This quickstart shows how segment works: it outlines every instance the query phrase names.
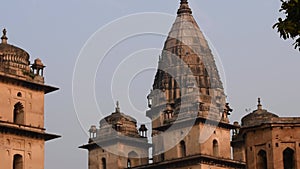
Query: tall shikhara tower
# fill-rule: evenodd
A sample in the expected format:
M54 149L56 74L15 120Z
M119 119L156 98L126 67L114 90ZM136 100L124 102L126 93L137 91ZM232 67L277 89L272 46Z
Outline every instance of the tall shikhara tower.
M45 67L40 59L35 59L34 63L30 65L30 57L28 53L22 49L7 43L6 31L4 28L0 46L0 128L0 169L44 169L44 153L45 141L51 140L60 137L56 135L47 133L44 127L44 95L51 92L58 90L58 88L46 85L44 82L44 77L43 72Z
M116 111L109 116L101 120L99 129L95 126L91 126L89 143L80 147L89 150L89 169L122 169L126 168L137 169L263 169L275 169L280 168L289 169L300 168L300 134L300 117L280 117L263 109L260 98L256 109L242 118L242 123L235 122L230 125L228 117L232 111L226 99L222 82L212 53L204 36L192 15L192 11L189 6L187 0L181 0L176 19L169 33L160 56L157 70L151 92L147 97L149 109L145 114L152 120L152 143L147 145L147 128L143 124L139 130L139 135L137 131L137 122L132 118L120 112L118 105ZM152 159L147 162L148 147L152 147ZM117 153L113 154L106 151L107 147L116 147ZM96 144L108 143L101 147ZM230 133L232 129L232 140ZM121 138L126 135L126 139Z
M152 121L153 162L154 163L145 168L191 168L196 169L212 167L227 168L243 168L244 164L231 159L230 134L230 130L236 128L229 123L228 116L232 110L226 102L226 98L223 87L213 55L204 36L192 15L192 11L189 6L187 0L181 0L176 19L166 41L161 55L159 59L158 68L154 81L153 88L148 96L149 108L147 115Z

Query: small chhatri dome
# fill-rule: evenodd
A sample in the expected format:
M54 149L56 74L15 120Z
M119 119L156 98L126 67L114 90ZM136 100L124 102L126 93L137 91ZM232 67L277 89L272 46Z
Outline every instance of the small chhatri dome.
M41 59L38 58L34 60L34 64L40 66L44 66L41 60Z
M256 110L251 113L247 115L242 118L242 125L243 127L247 127L259 125L267 121L272 119L273 118L277 118L279 117L275 114L271 113L266 110L262 108L261 100L259 97L258 100L257 110Z

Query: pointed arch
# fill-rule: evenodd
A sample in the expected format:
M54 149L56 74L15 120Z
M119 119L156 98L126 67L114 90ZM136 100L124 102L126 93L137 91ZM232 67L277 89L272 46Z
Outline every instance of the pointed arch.
M295 161L294 154L294 150L288 147L289 148L286 148L283 152L283 161L284 169L295 169Z
M101 159L102 164L102 168L100 169L107 169L106 163L106 159L104 158Z
M186 155L186 146L185 141L182 140L179 145L179 154L180 152L179 156L181 157L185 157Z
M14 105L13 116L13 122L17 124L24 124L24 105L23 107L22 103L18 102Z
M213 141L213 156L217 156L215 157L219 156L219 145L217 140L215 138Z
M132 151L128 153L128 157L127 166L128 168L133 167L139 165L139 158L138 154L134 151ZM130 166L131 167L128 166L129 164Z
M267 169L267 155L266 151L262 150L260 150L257 155L257 169Z
M23 169L23 159L22 155L18 154L15 154L13 158L13 169Z

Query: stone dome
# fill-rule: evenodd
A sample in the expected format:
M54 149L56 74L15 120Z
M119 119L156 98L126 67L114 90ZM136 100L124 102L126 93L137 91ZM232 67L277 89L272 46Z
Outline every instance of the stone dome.
M125 113L120 112L119 104L117 101L117 106L115 112L101 120L100 121L100 133L98 134L102 135L100 136L113 134L116 132L126 136L135 137L139 137L139 134L137 128L137 121L133 117L123 114Z
M131 123L136 124L137 122L134 118L124 114L124 113L119 112L115 112L110 115L106 117L100 121L100 127L104 126L108 124L112 125L115 124L126 121L127 122Z
M30 56L29 55L26 51L20 48L13 45L8 44L7 42L8 38L6 36L6 31L4 28L3 32L3 36L1 37L0 50L0 61L3 62L7 62L16 63L12 66L18 66L22 68L25 68L21 65L28 66L29 66L30 62L29 61Z
M41 59L38 58L34 60L34 64L40 66L44 66L41 60Z
M259 125L272 119L272 118L276 118L280 117L275 114L267 111L268 110L262 109L262 106L260 102L260 99L258 99L258 106L257 110L256 110L251 113L247 115L242 118L242 127L247 127Z

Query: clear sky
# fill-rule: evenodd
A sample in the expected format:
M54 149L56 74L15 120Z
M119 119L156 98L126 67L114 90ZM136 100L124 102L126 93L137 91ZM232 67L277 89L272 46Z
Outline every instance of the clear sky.
M30 0L23 1L12 0L1 3L0 27L7 27L9 43L23 48L29 52L32 59L40 57L46 66L45 74L47 83L60 87L59 91L46 96L45 117L47 131L62 135L61 139L46 143L46 164L45 169L65 169L69 168L82 169L87 169L87 152L76 148L89 140L86 134L88 127L80 124L84 119L78 119L74 108L72 94L72 79L76 61L83 46L92 35L103 26L121 17L142 12L157 12L175 15L179 5L179 0L153 0L149 1L133 0L111 0L107 1L85 0L62 1L54 0L50 1ZM193 10L193 14L203 32L214 47L214 52L218 54L226 75L223 80L230 104L234 110L231 117L231 122L238 120L247 113L245 109L255 110L257 102L257 97L261 97L263 106L272 112L282 116L299 116L298 106L299 102L300 70L300 53L292 48L292 41L285 41L280 39L276 31L271 28L279 16L280 0L225 1L209 0L190 0L190 6ZM106 64L98 68L95 81L96 96L102 112L91 113L88 109L85 119L89 123L98 125L102 113L108 115L114 110L114 102L118 96L108 99L105 91L110 91L110 87L106 84L107 80L112 80L113 71L120 62L137 51L151 48L162 49L165 37L145 35L129 39L117 45L106 57ZM142 113L146 108L146 97L152 84L155 71L152 69L139 74L128 84L124 83L128 90L130 100L139 114L125 111L131 111L128 106L121 103L121 109L128 114L138 116L138 121L147 122ZM151 63L157 63L159 51L145 54ZM132 28L141 23L136 21ZM121 26L116 32L123 31ZM129 67L137 66L139 64L133 64ZM88 115L92 113L96 118Z

